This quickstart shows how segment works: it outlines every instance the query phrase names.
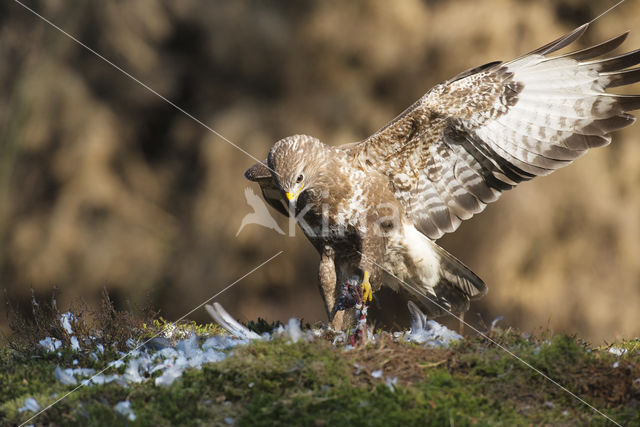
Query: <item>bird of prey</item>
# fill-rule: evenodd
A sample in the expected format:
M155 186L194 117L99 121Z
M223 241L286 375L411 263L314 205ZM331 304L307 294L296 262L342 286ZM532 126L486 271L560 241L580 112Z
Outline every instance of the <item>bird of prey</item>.
M455 231L462 221L480 212L506 190L540 175L546 175L569 164L591 148L605 146L611 142L610 132L632 124L636 118L626 112L640 108L640 95L607 94L606 89L640 82L640 68L629 68L640 63L640 49L613 57L609 53L625 41L626 33L591 47L564 54L554 53L576 41L591 24L585 24L566 35L517 59L507 62L492 62L462 73L434 87L391 122L365 140L340 146L329 146L310 136L296 135L275 142L264 162L258 162L245 173L246 178L259 184L267 201L282 214L294 211L299 224L320 255L319 279L321 291L329 318L335 327L343 327L354 318L337 305L344 283L356 276L362 285L365 300L383 285L405 293L432 317L448 311L461 314L468 309L470 301L485 294L488 290L480 278L454 257L434 242L444 234Z

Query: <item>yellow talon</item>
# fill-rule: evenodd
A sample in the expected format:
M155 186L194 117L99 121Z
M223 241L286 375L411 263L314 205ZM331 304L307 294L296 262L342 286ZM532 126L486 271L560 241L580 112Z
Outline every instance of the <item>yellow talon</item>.
M363 302L368 302L372 301L372 289L371 285L369 281L370 273L367 271L364 272L364 277L361 286L362 286L363 294Z

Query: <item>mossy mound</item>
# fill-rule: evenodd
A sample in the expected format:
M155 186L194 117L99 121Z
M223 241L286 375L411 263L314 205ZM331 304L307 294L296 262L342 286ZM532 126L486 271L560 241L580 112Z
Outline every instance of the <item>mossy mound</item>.
M187 371L169 387L156 387L152 377L139 384L124 386L115 383L81 387L30 422L61 425L196 425L200 424L271 425L379 425L400 424L511 425L552 423L573 424L608 424L606 419L528 366L523 361L551 378L620 424L640 424L640 412L637 407L640 395L640 357L637 350L638 341L627 341L614 347L631 349L619 357L607 348L592 349L575 338L561 335L531 337L512 331L493 330L491 336L503 349L480 337L469 337L451 348L428 348L395 340L389 334L380 334L375 342L347 351L324 338L294 343L285 339L258 341L234 349L232 355L223 361ZM43 409L76 387L61 385L54 377L55 366L71 366L77 354L64 349L59 356L34 347L31 352L17 351L5 346L0 353L0 417L6 424L21 424L34 414L29 411L18 412L27 397L34 397ZM116 403L129 400L136 417L133 422L113 409ZM96 369L106 366L107 360L116 355L107 351L102 359L93 362ZM522 359L513 358L505 349Z

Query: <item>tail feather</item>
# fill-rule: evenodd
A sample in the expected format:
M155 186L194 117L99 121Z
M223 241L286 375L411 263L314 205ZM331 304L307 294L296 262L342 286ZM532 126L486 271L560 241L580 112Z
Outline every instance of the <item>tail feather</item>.
M469 309L470 301L481 297L487 293L488 289L482 280L460 261L441 247L414 228L405 228L403 239L404 250L403 265L399 266L396 259L395 270L394 274L403 271L396 276L399 288L424 309L430 317L437 317L451 312L455 314L463 313Z
M433 295L438 303L437 305L430 301L426 304L425 308L430 312L431 316L435 317L446 314L448 310L454 314L460 314L465 312L469 309L470 301L482 297L488 292L488 288L483 281L464 264L444 249L432 241L432 247L440 257L440 277L438 282L433 289Z

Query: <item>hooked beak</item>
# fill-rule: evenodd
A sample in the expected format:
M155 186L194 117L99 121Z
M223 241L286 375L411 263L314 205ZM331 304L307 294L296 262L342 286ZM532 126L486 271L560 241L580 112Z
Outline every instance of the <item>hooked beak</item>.
M302 183L299 188L295 193L288 192L285 194L288 200L290 201L294 201L297 199L299 195L302 191L304 187L304 183Z

